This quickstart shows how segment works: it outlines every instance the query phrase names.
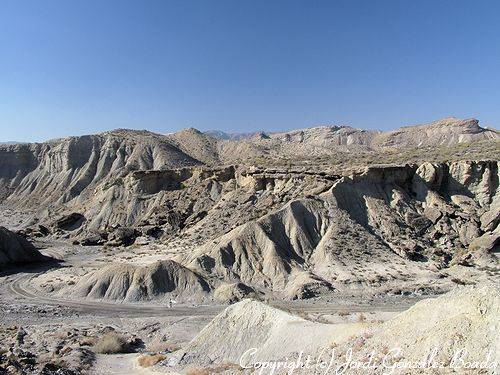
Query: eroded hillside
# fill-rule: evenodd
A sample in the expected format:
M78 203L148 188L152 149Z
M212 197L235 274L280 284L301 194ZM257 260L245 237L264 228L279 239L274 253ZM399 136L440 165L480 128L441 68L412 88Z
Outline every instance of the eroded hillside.
M445 289L450 277L441 271L459 265L479 270L496 268L499 237L499 224L498 133L479 127L476 120L461 121L448 119L425 126L408 127L392 132L365 132L343 127L324 127L269 135L261 134L236 140L217 140L193 129L166 136L140 131L120 130L91 136L73 137L40 144L13 145L1 147L0 183L4 205L12 209L32 212L32 220L25 223L23 234L32 238L49 238L69 240L76 244L107 248L158 247L155 260L171 262L168 267L123 267L112 264L109 269L89 274L63 293L95 298L146 300L169 294L182 296L202 285L199 298L210 298L212 290L224 291L224 298L233 299L232 294L271 293L293 299L334 292L367 288L397 291L419 288L431 291ZM273 155L289 156L292 151L297 153L298 160L305 149L311 150L310 166L266 167L249 165L253 155L259 154L271 164ZM464 152L448 162L446 152L433 163L405 156L411 145L420 146L418 157L425 159L426 147L449 152L461 148ZM398 164L376 165L387 156L398 154ZM473 151L479 156L495 156L482 160L462 160ZM339 154L342 162L323 168L322 164ZM135 292L141 282L152 286L150 291ZM239 158L248 158L245 164L226 164ZM315 164L315 150L321 150L321 163ZM123 285L115 291L113 285Z

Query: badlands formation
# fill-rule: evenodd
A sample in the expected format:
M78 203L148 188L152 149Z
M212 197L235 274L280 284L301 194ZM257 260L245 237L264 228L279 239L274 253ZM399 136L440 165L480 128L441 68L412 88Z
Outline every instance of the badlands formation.
M229 307L211 322L183 349L171 356L169 365L203 363L208 369L216 363L236 364L241 368L260 371L267 366L262 373L287 373L290 369L299 374L315 374L334 373L357 374L362 373L364 363L372 374L401 373L467 373L466 363L484 363L484 369L472 370L468 373L494 373L495 369L487 368L486 358L492 367L500 362L498 327L500 323L500 294L497 286L485 284L479 287L461 287L437 298L420 301L408 310L381 324L360 323L342 324L328 324L306 320L252 300L244 300ZM426 359L435 366L434 370L404 368L405 363L418 363ZM349 354L359 362L359 368L345 366ZM278 368L288 361L288 369ZM307 363L307 356L314 359ZM227 341L235 344L227 346ZM307 355L300 357L301 351Z
M397 345L403 349L402 358L415 362L431 346L441 344L439 356L449 371L463 371L451 367L454 352L464 347L476 363L485 360L489 350L498 353L500 210L498 163L500 159L500 134L496 130L479 127L478 121L448 118L425 125L408 126L389 132L367 131L344 126L323 126L281 133L229 134L188 129L168 135L122 129L99 134L57 139L42 143L0 145L0 280L0 372L25 374L134 373L253 373L240 362L243 353L256 347L247 365L296 358L301 351L313 357L326 348L347 354L352 347L366 358L372 350L382 355ZM297 373L315 373L318 369L301 367Z
M0 270L9 266L22 263L30 263L41 262L48 259L41 254L30 242L23 237L10 231L4 227L0 227Z

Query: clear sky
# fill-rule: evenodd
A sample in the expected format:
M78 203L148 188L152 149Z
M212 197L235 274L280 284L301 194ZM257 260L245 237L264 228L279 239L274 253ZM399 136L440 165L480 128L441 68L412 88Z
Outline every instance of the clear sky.
M500 123L500 1L383 0L347 1L199 0L146 0L142 1L79 0L2 0L0 4L0 140L37 141L61 136L94 133L119 127L145 129L164 133L187 127L233 131L267 130L272 131L311 126L317 124L347 124L358 127L388 129L450 116L478 118L482 124L498 128Z

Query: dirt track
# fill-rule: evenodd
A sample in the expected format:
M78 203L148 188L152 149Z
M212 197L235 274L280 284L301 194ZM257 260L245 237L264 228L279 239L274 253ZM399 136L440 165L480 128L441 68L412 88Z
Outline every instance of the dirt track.
M34 289L27 286L32 279L47 269L43 267L38 270L33 268L30 273L22 272L10 276L5 282L2 288L5 297L20 299L35 305L47 305L70 308L80 313L98 314L99 316L144 317L189 316L214 316L224 309L225 305L201 305L197 306L181 305L170 307L152 303L117 303L89 300L78 301L51 297L51 296L38 294ZM396 304L385 301L370 302L357 298L341 303L330 302L312 303L281 301L270 301L271 305L296 312L322 314L329 314L347 311L353 313L360 312L381 311L396 312L405 310L417 300L402 300Z
M103 265L95 261L99 256L98 250L91 247L86 248L71 245L65 242L49 241L40 242L43 254L57 260L60 264L52 263L21 267L0 274L3 281L0 285L0 299L7 304L12 300L15 304L22 303L38 306L52 306L56 308L65 308L79 315L92 315L102 317L138 318L157 317L204 317L211 318L223 310L227 306L214 304L206 305L198 305L178 304L170 308L164 305L152 302L133 303L92 300L76 300L52 296L41 291L33 286L31 280L46 272L59 267L66 268L88 266L98 267ZM370 312L374 311L397 312L405 310L415 303L419 299L403 297L392 299L383 298L374 300L358 297L335 296L329 300L295 301L273 300L267 301L270 305L300 314L312 314L321 315L325 314Z
M29 280L37 275L37 273L19 273L6 282L4 289L7 294L27 300L33 304L60 306L68 307L77 310L78 312L93 313L97 313L100 315L135 317L172 316L216 316L225 306L175 306L170 308L165 306L149 304L110 303L97 301L76 301L65 299L61 299L38 295L35 294L27 288L25 284L29 282Z

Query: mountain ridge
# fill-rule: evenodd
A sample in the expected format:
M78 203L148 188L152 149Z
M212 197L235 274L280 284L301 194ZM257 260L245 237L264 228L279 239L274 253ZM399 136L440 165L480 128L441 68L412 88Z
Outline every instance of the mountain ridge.
M144 129L118 128L91 134L86 134L63 137L33 142L9 141L0 142L0 147L51 142L69 138L91 135L125 135L130 134L145 135L170 136L188 131L195 131L218 140L231 141L236 141L247 140L259 135L261 135L272 138L288 134L321 130L337 130L348 129L352 131L357 131L377 134L382 133L389 133L412 129L417 129L437 127L459 127L465 128L476 127L481 132L490 132L496 134L500 138L500 131L491 126L480 127L479 120L474 118L462 119L454 117L447 117L427 123L404 125L394 129L385 130L375 129L366 129L344 124L340 125L334 124L319 124L306 127L279 131L268 132L263 130L259 130L248 132L226 131L218 129L213 129L202 131L193 127L186 128L182 128L174 132L163 134Z

